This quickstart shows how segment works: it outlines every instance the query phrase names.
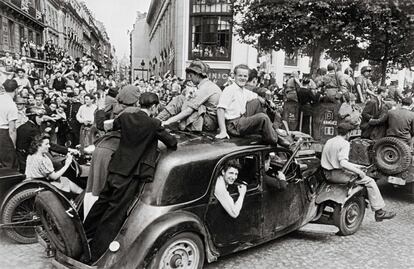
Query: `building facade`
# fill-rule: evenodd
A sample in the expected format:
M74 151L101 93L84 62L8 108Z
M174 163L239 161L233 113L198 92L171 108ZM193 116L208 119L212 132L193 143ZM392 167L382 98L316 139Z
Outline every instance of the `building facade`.
M113 57L110 40L102 23L97 21L84 3L76 0L0 0L0 58L8 53L15 57L15 53L26 57L29 61L38 64L38 68L44 66L50 58L49 50L54 52L59 51L61 56L67 55L75 58L79 57L88 56L100 67L103 72L109 72L112 68L112 61Z
M250 67L273 75L278 85L282 85L293 71L298 71L302 74L310 73L310 57L297 53L289 55L282 51L275 51L265 54L261 54L253 47L239 42L238 37L234 34L232 22L233 16L231 9L231 0L163 0L159 1L153 0L148 11L145 25L142 18L137 20L131 33L131 69L140 68L140 58L144 60L150 74L162 76L168 71L180 77L185 77L185 69L193 60L198 59L205 61L211 68L211 79L216 80L220 86L227 80L234 67L239 64L246 64ZM321 66L326 65L326 60L322 57ZM147 46L149 50L142 49Z
M0 0L0 51L0 55L4 55L8 53L13 56L17 54L28 58L28 60L37 64L42 64L41 46L43 46L43 32L45 28L45 21L42 11L44 7L44 3L40 0Z

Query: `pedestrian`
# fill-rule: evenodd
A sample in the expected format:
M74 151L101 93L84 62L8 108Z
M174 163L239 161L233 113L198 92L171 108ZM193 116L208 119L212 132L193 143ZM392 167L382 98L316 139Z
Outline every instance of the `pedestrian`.
M80 131L80 137L79 135L81 151L83 153L83 149L88 146L93 144L93 141L91 133L91 129L94 123L95 112L98 107L93 103L95 99L95 96L91 94L86 94L84 97L85 104L81 105L76 115L77 121L81 124Z
M158 140L161 140L168 148L175 149L178 141L161 126L161 122L153 117L158 111L159 100L157 95L153 93L143 93L140 97L139 102L141 107L140 111L133 113L124 113L114 120L113 125L113 130L121 129L121 138L119 147L113 155L108 168L109 174L106 184L97 201L90 211L84 223L85 230L88 238L92 238L89 244L91 251L91 261L94 262L106 251L110 243L115 237L121 227L127 216L127 210L142 185L143 182L152 178L155 170L157 154Z
M0 88L0 153L0 167L14 168L17 166L15 149L16 139L16 121L18 118L18 110L16 105L13 100L15 96L18 85L15 80L7 79L2 85L2 89Z

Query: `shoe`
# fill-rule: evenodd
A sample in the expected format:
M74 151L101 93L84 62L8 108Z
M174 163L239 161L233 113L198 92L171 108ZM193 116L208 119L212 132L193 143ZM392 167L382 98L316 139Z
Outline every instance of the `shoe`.
M288 140L287 138L280 136L278 138L277 144L283 147L288 148L292 145L291 144Z
M392 211L387 211L380 209L375 212L375 220L378 222L388 219L391 219L395 217L396 215L396 213Z

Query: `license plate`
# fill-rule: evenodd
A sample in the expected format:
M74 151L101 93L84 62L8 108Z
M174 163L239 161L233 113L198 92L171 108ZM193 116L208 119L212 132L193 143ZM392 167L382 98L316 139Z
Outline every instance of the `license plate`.
M401 185L406 185L406 181L404 179L397 177L389 176L387 181L392 184Z
M355 129L351 131L350 136L361 136L361 129Z

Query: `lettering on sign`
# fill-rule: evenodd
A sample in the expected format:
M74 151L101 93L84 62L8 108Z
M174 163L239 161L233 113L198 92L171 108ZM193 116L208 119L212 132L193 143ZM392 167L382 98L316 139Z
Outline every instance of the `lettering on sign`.
M324 120L322 124L325 125L332 125L336 126L337 125L337 121L331 120Z
M335 135L334 134L334 127L324 127L324 135L331 136Z
M223 86L227 81L230 73L230 69L210 69L209 78L212 81L216 81L217 85L219 86Z

